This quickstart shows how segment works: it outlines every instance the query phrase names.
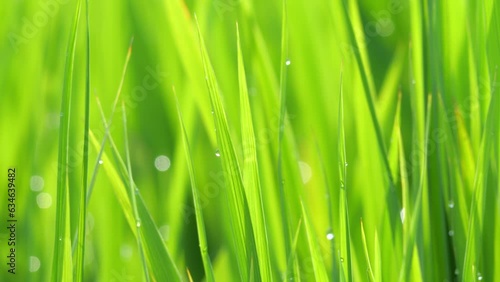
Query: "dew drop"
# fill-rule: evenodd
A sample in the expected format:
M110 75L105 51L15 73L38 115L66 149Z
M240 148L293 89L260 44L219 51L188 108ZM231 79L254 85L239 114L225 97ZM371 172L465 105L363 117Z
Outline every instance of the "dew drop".
M290 66L291 65L291 61L289 60L288 60L285 62L286 66Z
M477 278L479 281L483 280L483 278L482 274L478 272L477 277Z
M99 163L101 166L103 164L103 160L99 160L98 164Z
M415 80L412 80L412 84L415 85L416 84Z
M141 226L141 222L139 219L136 223L136 225L139 229Z
M326 235L327 240L331 241L332 240L333 240L335 236L334 235L332 232L328 232Z
M342 180L340 183L340 186L342 189L345 188L344 182Z
M450 209L454 208L454 201L452 200L450 200L448 204L448 206Z
M454 236L454 230L449 230L448 234L450 237Z
M403 208L402 210L401 208L400 215L400 216L402 223L404 223L405 217L405 208Z
M341 257L340 260L341 264L342 263L344 262L344 258Z
M215 156L218 157L222 156L221 155L220 151L218 150L215 151Z
M348 165L347 161L346 163L345 161L345 167L349 166Z
M455 269L454 273L457 277L458 276L460 272L458 268L456 269Z

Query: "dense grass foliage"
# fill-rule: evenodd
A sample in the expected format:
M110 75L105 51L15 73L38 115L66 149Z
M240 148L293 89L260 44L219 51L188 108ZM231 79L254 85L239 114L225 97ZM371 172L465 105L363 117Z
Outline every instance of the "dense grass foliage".
M102 1L74 0L34 1L3 1L0 16L0 167L5 192L0 192L0 219L7 225L8 168L16 168L16 274L7 273L9 229L0 230L0 281L429 281L500 281L500 109L498 96L497 67L500 61L500 1L361 0L265 1L234 0Z

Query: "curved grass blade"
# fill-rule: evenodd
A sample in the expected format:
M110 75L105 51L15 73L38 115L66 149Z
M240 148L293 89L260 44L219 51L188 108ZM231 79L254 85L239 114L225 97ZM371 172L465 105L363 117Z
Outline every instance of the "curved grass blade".
M227 194L230 219L230 223L232 227L235 252L241 279L244 280L248 279L250 270L248 265L251 259L254 247L254 239L248 212L248 208L244 192L244 188L239 164L237 159L234 145L230 135L225 112L222 103L215 75L206 50L196 16L197 25L200 44L200 48L206 79L207 86L214 115L214 120L222 164L226 177L226 186L229 190Z
M421 221L422 211L422 201L424 182L426 172L427 168L427 164L428 146L425 146L424 151L424 162L421 168L419 184L414 206L414 210L411 215L407 239L404 245L404 256L399 275L399 282L410 281L409 276L413 257L413 253L415 246L416 236L418 223ZM427 108L427 115L425 137L425 143L423 144L428 144L431 119L431 111L432 97L430 94L429 96Z
M367 245L365 232L362 219L360 221L361 228L361 232L364 250L364 252L368 267L368 273L371 280L372 281L378 281L380 280L376 280L375 275L374 275L372 266L368 251L368 247Z
M396 196L394 180L392 176L390 164L387 155L388 157L386 146L383 139L383 136L380 124L378 120L375 104L372 97L375 97L375 93L372 93L374 90L369 81L370 70L364 66L360 53L355 51L353 52L357 65L359 69L363 87L369 109L370 115L376 135L377 143L386 173L389 186L386 192L387 194L387 204L389 208L389 212L391 221L391 225L394 229L399 216L400 204ZM344 0L343 1L343 10L344 16L348 23L348 36L351 42L357 43L353 28L353 21L349 15L348 8L348 3ZM358 46L358 48L364 48L359 46Z
M142 261L145 278L147 282L151 281L144 252L142 244L143 244L141 237L141 219L138 211L137 204L136 195L139 192L136 187L134 190L134 185L132 173L130 156L128 140L127 126L126 111L124 102L122 100L122 115L124 127L124 139L126 155L128 175L129 184L131 201L134 214L137 231L137 236L136 237L141 260Z
M174 96L175 96L179 122L182 132L182 137L184 144L185 154L187 162L189 174L190 175L191 187L195 211L197 228L200 247L201 254L207 282L214 282L215 280L211 261L210 257L208 253L208 245L206 235L205 225L202 210L202 208L199 197L197 187L194 168L192 159L190 146L187 134L185 128L180 107L178 101L176 93L173 87Z
M238 68L240 99L241 123L243 146L243 154L244 158L243 169L243 177L249 208L255 239L261 274L262 281L273 281L269 251L268 238L262 198L262 193L259 176L259 171L257 157L256 144L251 110L248 95L244 63L242 54L239 30L237 25Z
M168 250L164 244L158 229L145 205L139 191L136 197L138 214L141 219L141 228L143 244L147 260L151 268L152 276L155 281L184 281ZM119 153L116 145L111 134L108 139L111 146L113 155L118 165L119 172L114 166L108 165L104 165L104 169L113 184L112 187L115 193L133 233L137 236L136 222L126 186L127 172L127 168ZM100 144L91 131L90 135L92 143L97 152L101 150ZM104 163L112 163L105 152L103 152L102 159ZM102 108L99 108L105 127L109 127L105 120ZM137 187L134 182L134 191Z
M280 94L280 114L278 128L278 182L280 194L280 203L284 232L285 254L288 262L291 255L291 245L290 238L291 234L289 220L287 214L288 214L283 175L283 141L285 130L286 108L286 101L287 69L288 45L288 23L287 0L282 0L282 12L281 43L280 74L280 80L279 84ZM290 269L287 269L285 275L285 280L288 279Z
M69 147L69 132L71 112L71 104L76 47L77 37L81 11L81 0L77 4L67 49L63 91L61 107L60 128L59 137L58 160L57 193L55 241L52 271L52 281L72 281L73 277L71 248L70 225L69 187L67 182L69 157L68 153Z
M86 71L85 102L85 116L83 157L83 183L80 195L80 208L78 222L77 240L75 240L76 245L75 266L75 280L79 282L84 281L84 268L85 246L86 223L87 205L87 195L88 173L89 134L90 124L90 39L89 16L89 9L88 0L85 1L86 15Z
M462 276L462 281L467 281L476 275L472 271L473 268L478 266L478 263L481 259L482 248L481 243L483 236L485 202L486 192L490 162L490 158L495 131L498 131L498 118L495 116L498 112L498 95L495 91L496 79L496 72L493 79L492 95L487 116L485 129L483 133L481 144L481 150L477 161L477 165L474 183L474 188L469 215L468 230Z
M97 104L101 113L101 117L104 123L105 130L105 134L101 143L97 158L94 167L94 169L87 193L87 201L89 201L91 196L97 175L98 170L100 166L99 162L104 151L105 145L110 135L110 129L113 119L118 103L120 97L122 92L124 82L131 56L132 52L132 48L134 40L133 36L130 41L124 65L121 76L120 82L118 88L117 93L114 100L111 113L107 121L104 115L101 105L100 100L96 97Z
M340 83L339 108L338 127L338 147L340 186L340 200L339 205L340 213L340 231L344 234L340 238L341 245L340 247L341 263L340 268L344 274L347 281L352 281L352 268L350 240L350 232L349 215L347 197L347 163L345 141L344 114L343 85L343 76L341 72ZM341 262L343 258L347 262L344 264Z
M304 206L303 200L301 201L302 215L304 219L304 226L306 230L308 246L311 257L313 270L315 278L315 281L328 281L328 276L323 259L319 250L318 251L317 239L313 230L313 226L312 226L308 215Z

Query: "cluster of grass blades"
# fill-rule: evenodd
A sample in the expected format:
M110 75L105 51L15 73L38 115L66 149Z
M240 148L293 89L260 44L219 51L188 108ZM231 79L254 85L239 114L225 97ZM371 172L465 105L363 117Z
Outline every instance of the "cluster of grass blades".
M30 248L19 246L21 255L33 259L38 251L43 260L52 259L50 271L30 266L30 274L19 278L25 281L265 281L500 281L500 245L497 241L500 231L500 108L498 99L497 66L500 59L500 4L495 1L449 3L424 0L384 4L388 1L318 0L313 3L294 1L216 1L215 6L201 1L166 0L156 5L117 2L101 3L78 0L62 9L73 9L62 78L49 72L42 80L51 90L56 79L62 85L57 152L49 150L37 158L57 159L57 176L46 180L58 187L46 193L57 193L55 213L41 213L39 219L53 228L54 249L50 255L42 247L45 237L34 239ZM123 32L107 21L128 19ZM113 14L108 20L92 14L101 8ZM26 118L26 128L35 128L37 118ZM2 95L0 106L1 125L5 116ZM9 162L22 154L4 153ZM20 141L28 135L21 132L12 136ZM20 203L40 199L27 195ZM19 52L33 52L28 45ZM130 34L135 34L126 50Z

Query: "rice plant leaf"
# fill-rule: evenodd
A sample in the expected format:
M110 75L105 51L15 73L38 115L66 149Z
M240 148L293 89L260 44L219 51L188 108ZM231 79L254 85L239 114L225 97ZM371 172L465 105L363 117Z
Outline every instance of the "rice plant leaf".
M410 223L408 229L408 238L404 245L404 255L399 275L399 282L409 281L410 268L412 263L413 253L415 246L416 235L417 229L418 224L421 219L422 215L422 202L424 182L426 172L427 168L427 162L428 146L425 146L424 151L425 159L424 157L424 162L421 168L419 184L414 205L413 204L414 209L411 213ZM429 96L427 108L425 143L423 144L428 144L427 141L429 137L430 126L431 122L431 114L432 96Z
M373 272L373 270L371 262L368 251L368 245L366 241L366 237L362 219L360 221L361 228L361 232L364 250L365 258L367 262L368 268L368 273L371 280L372 281L377 281Z
M259 266L261 273L261 278L265 281L273 281L269 250L267 230L262 199L262 192L260 182L258 163L257 159L256 144L253 124L245 73L245 69L241 46L239 30L237 25L238 68L239 85L240 95L240 102L242 137L243 143L243 179L245 187L253 229L255 236L257 251L259 258Z
M126 110L124 102L122 100L122 115L124 132L125 148L127 164L128 179L129 181L128 183L130 191L129 195L130 195L136 226L137 230L136 235L137 243L146 281L148 282L150 281L150 277L148 268L143 248L143 242L141 238L141 227L142 223L141 218L138 211L137 204L136 196L139 192L137 188L134 190L134 183L132 173L130 153L128 141L127 125Z
M226 177L226 184L228 200L228 210L233 233L234 246L241 279L246 280L249 276L249 264L254 245L254 239L251 224L248 213L248 206L246 201L241 171L236 155L236 151L231 138L226 116L221 99L215 74L210 62L197 20L196 19L198 31L201 55L205 73L208 90L212 108L214 113L214 120L218 144L220 146L218 154L222 160L222 164Z
M492 83L492 97L490 103L484 132L482 137L480 154L476 164L476 170L474 182L474 190L470 208L467 235L465 254L462 275L462 281L469 281L473 276L474 280L477 274L473 272L474 267L481 267L482 248L481 244L484 236L483 234L486 191L488 187L488 176L490 168L490 159L493 141L498 133L498 93L495 93L495 89L497 74L495 73Z
M325 268L325 264L322 256L318 248L317 241L311 222L303 202L301 200L302 214L304 221L304 227L306 231L307 236L307 240L310 256L311 254L312 266L313 270L315 279L315 281L328 281L328 275Z
M73 81L77 38L82 4L80 0L77 4L69 39L66 53L66 57L63 92L61 106L60 128L59 135L58 162L57 191L56 218L56 224L54 250L52 273L52 281L73 281L73 267L71 251L70 217L69 195L70 191L67 183L69 160L69 132L71 113L71 103L73 88Z
M83 150L83 181L80 196L80 209L78 219L78 233L76 242L75 267L75 280L79 282L84 281L84 268L85 246L86 225L87 205L87 195L88 175L89 143L90 115L90 40L89 17L89 9L88 0L85 1L86 21L87 24L86 29L86 74L85 99L85 116L84 135L83 139L84 143Z
M209 257L205 226L202 209L198 193L198 189L196 183L194 167L191 155L191 151L188 137L185 128L180 107L178 102L176 93L174 87L173 91L176 99L177 110L178 114L179 122L181 128L185 152L189 174L190 175L191 187L194 205L196 217L196 221L198 234L198 238L200 243L200 249L207 282L214 282L215 278L210 257Z
M340 265L340 269L347 281L352 281L352 263L351 259L350 232L349 213L348 209L347 190L347 162L345 138L344 117L343 83L343 78L341 72L340 85L339 105L338 126L338 164L340 180L339 184L340 188L339 212L340 218L340 231L342 235L340 237L340 254L341 258ZM342 262L343 259L345 263Z
M280 79L279 86L280 101L279 105L280 109L280 114L278 128L278 182L280 194L280 202L282 221L284 232L285 253L288 261L291 254L291 244L290 239L291 233L288 216L287 205L283 175L283 146L284 148L283 140L285 131L285 127L287 91L286 89L287 83L287 71L288 49L288 19L287 0L282 0L282 14L281 37ZM285 280L287 280L289 273L287 268L287 273L285 273Z
M160 233L139 192L136 196L136 201L138 214L141 221L141 237L144 248L146 258L150 267L152 276L155 281L184 281L179 271L162 240ZM137 223L127 189L127 170L126 165L119 153L114 141L111 135L109 135L109 142L111 146L113 154L118 163L117 167L110 165L102 165L105 171L113 184L112 188L122 208L122 210L133 233L137 238ZM91 130L90 138L96 151L100 151L101 147ZM102 158L104 164L113 162L104 151ZM134 190L138 187L134 184Z

